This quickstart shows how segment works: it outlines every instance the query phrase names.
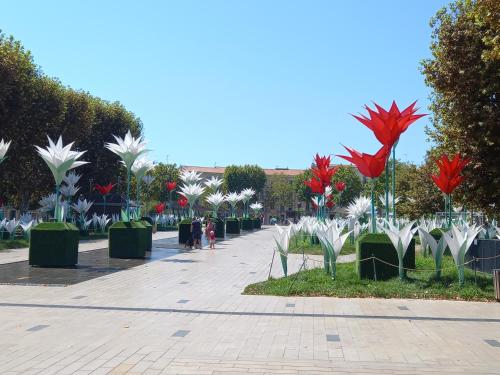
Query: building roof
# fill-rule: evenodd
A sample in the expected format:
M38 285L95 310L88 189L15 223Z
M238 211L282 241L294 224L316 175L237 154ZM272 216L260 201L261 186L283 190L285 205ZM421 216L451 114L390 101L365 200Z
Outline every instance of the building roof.
M195 171L200 173L217 174L223 174L225 170L225 167L215 167L193 166L181 166L181 169ZM295 176L300 174L305 171L301 169L289 169L285 168L281 169L279 168L277 169L263 169L266 175L269 176L281 175L290 176Z

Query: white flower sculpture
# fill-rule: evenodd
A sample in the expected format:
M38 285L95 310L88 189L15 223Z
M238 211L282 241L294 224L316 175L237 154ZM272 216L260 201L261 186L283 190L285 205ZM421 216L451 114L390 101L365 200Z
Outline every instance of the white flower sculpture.
M179 177L183 182L185 185L189 185L197 183L201 180L201 174L196 172L196 171L187 170L183 170L180 175Z
M252 204L251 203L250 208L254 213L255 216L258 216L262 210L263 208L263 207L262 203L258 202L256 202Z
M438 241L431 235L427 228L422 228L424 227L419 226L418 231L421 243L421 246L429 246L431 250L432 255L434 259L436 270L436 278L439 279L441 275L443 255L446 248L446 244L445 237L441 236L440 240ZM424 240L424 242L421 241Z
M130 175L132 167L136 159L148 151L146 148L146 142L143 141L141 137L137 138L133 137L129 130L123 139L117 136L113 135L117 143L106 143L105 147L120 157L127 170L127 184L126 207L126 211L122 213L122 218L125 222L130 220Z
M140 198L141 182L143 178L147 172L154 168L154 163L148 160L146 156L142 155L142 156L138 157L133 164L131 169L136 178L136 198L138 209L134 212L137 220L140 216Z
M474 240L480 231L481 227L477 227L473 225L463 230L461 230L456 226L452 222L452 226L449 232L443 232L443 236L451 252L456 265L458 269L459 283L462 286L464 282L464 269L465 255L472 244Z
M226 201L230 204L231 208L231 216L234 217L236 216L236 206L239 201L241 201L241 198L240 194L233 192L232 192L226 195Z
M5 143L3 137L0 141L0 163L2 163L6 158L6 154L10 146L11 142L12 141L6 142Z
M206 198L206 202L210 204L212 208L213 212L213 217L217 219L218 213L218 211L220 207L225 201L225 197L222 193L218 192L216 192L211 194Z
M382 228L388 236L396 250L398 258L399 265L398 266L400 279L403 279L405 275L403 265L403 260L406 252L417 229L417 228L412 229L415 222L413 220L401 229L398 228L389 223L389 228Z
M328 253L327 261L329 262L329 267L331 275L334 280L336 276L336 263L337 259L346 240L351 233L351 230L343 234L342 233L344 227L338 225L338 222L333 222L326 227L321 228L321 227L316 230L316 234L318 238L321 242Z
M208 179L203 183L210 189L212 189L212 191L217 192L223 182L220 178L213 176L209 179Z
M393 196L391 192L388 192L388 209L391 210L392 210L393 206ZM385 194L379 196L379 199L383 207L384 206L385 208ZM394 202L396 205L400 200L402 198L398 197L395 197Z
M67 185L61 185L60 191L63 196L67 198L73 197L80 189L81 188L71 184Z
M364 216L366 214L370 212L371 204L371 203L370 199L366 198L367 197L360 196L350 203L346 209L349 218L354 218L352 219L358 220Z
M14 239L16 230L19 225L20 222L18 220L14 219L5 222L4 228L9 234L10 239Z
M204 186L203 188L200 183L197 183L193 184L183 185L180 189L179 194L183 195L187 200L190 208L190 217L194 217L194 206L199 197L203 194L204 190Z
M61 136L55 144L50 137L47 137L50 145L44 149L38 146L35 146L38 153L46 163L54 176L56 188L56 197L59 197L59 192L60 186L67 172L72 169L88 163L86 161L77 161L86 151L79 152L73 151L71 149L73 142L65 146L63 144ZM62 221L65 212L59 208L59 200L56 198L54 212L56 221Z
M76 185L79 181L81 179L81 175L76 174L74 171L71 171L65 175L62 181L68 185Z
M154 180L155 179L154 177L149 175L145 175L144 177L143 175L142 181L148 186L150 186Z
M93 204L93 202L88 201L85 199L81 200L78 200L77 203L73 204L72 207L75 211L81 215L85 215L89 210Z
M40 205L43 212L49 212L55 209L56 205L56 200L60 200L58 204L62 204L61 203L60 197L56 199L56 195L57 194L53 193L41 198L39 202Z
M245 217L249 217L248 208L248 204L251 199L255 194L255 190L254 190L251 188L245 188L247 189L243 189L240 194L241 198L241 200L243 203L244 207L243 212L243 216Z
M275 225L274 239L276 244L278 253L279 253L285 277L287 276L287 267L288 251L290 239L290 234L289 227L283 228L277 225Z

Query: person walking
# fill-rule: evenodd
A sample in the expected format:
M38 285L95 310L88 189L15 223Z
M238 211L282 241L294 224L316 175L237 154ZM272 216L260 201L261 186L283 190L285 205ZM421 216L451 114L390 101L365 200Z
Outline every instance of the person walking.
M191 225L191 231L193 238L193 244L196 250L196 248L202 249L201 243L202 231L201 221L196 217L194 217L192 222Z

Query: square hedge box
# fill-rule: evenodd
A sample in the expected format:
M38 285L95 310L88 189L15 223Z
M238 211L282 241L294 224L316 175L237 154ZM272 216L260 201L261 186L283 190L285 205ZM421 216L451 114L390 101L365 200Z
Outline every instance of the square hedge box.
M148 228L140 222L135 221L125 222L120 221L113 224L109 229L109 258L116 258L130 259L139 258L143 258L145 257L148 245L148 238L149 234Z
M387 234L377 233L378 234L368 233L361 236L356 243L356 267L357 273L360 279L375 279L374 270L374 262L377 280L385 280L399 276L398 264L399 264L397 253ZM412 239L403 259L403 264L404 268L415 269L415 239ZM379 259L374 259L363 260L373 256Z
M54 267L75 266L78 262L79 229L71 223L55 222L45 222L37 225L31 230L31 234L29 252L29 264L33 266Z

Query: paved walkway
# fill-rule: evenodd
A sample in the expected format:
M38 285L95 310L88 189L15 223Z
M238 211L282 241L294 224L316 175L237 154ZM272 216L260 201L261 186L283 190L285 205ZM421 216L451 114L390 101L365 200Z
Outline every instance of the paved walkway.
M240 295L246 284L267 279L273 246L271 230L265 229L220 243L215 251L203 250L184 252L134 268L66 287L0 286L0 374L325 374L438 374L500 374L500 304L450 301L387 300L256 296ZM172 239L154 241L158 249L172 247ZM300 266L300 257L293 257L289 266L291 273ZM281 276L280 261L276 258L272 275Z

